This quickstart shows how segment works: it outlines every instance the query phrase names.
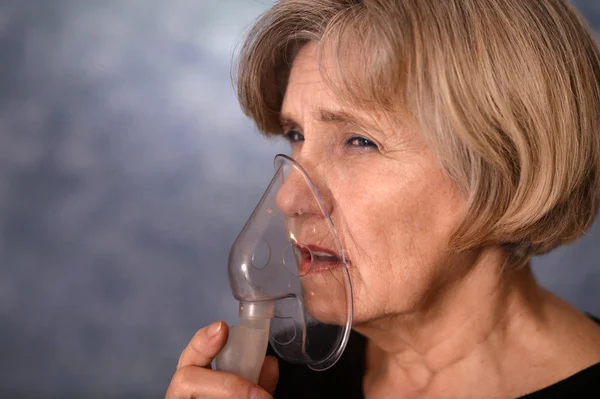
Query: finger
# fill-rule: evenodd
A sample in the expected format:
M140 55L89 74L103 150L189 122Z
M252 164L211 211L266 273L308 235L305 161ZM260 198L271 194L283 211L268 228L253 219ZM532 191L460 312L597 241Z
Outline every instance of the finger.
M228 327L226 323L219 321L199 330L198 330L180 356L177 368L188 366L192 366L209 367L214 357L218 354L225 344L228 336Z
M276 358L272 356L267 356L264 361L259 378L258 385L262 387L266 391L272 395L274 394L277 385L279 374L279 367L278 362Z
M223 399L235 398L244 399L272 399L272 396L258 386L245 379L234 374L211 370L205 368L194 366L183 366L176 371L167 390L166 399L187 398L200 398Z

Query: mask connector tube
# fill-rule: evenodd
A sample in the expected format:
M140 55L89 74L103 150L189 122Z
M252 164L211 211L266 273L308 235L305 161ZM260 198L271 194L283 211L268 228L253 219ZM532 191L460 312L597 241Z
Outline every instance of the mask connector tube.
M268 344L271 318L274 316L275 304L271 301L253 303L249 302L240 302L239 308L240 326L230 326L228 340L224 348L215 359L215 365L217 370L234 373L251 381L257 383L264 360Z

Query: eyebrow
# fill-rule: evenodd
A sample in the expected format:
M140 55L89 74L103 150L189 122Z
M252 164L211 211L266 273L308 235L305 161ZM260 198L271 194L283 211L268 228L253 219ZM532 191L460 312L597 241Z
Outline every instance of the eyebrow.
M321 123L334 124L344 124L353 125L367 129L368 128L375 128L374 124L343 110L332 110L321 108L312 113L312 116ZM301 124L296 121L293 116L286 113L280 115L279 121L282 127L287 127L296 126L301 127Z

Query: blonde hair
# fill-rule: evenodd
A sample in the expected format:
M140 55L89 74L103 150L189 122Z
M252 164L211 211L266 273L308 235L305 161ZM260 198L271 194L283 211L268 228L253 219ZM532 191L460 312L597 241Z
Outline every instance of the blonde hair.
M576 239L592 225L600 205L600 54L592 34L578 13L564 0L282 0L265 13L253 27L241 51L237 73L238 96L243 109L265 134L281 134L279 114L292 62L299 48L311 39L319 44L321 61L325 47L334 56L336 79L327 79L341 99L356 106L384 110L391 114L409 116L429 140L443 167L468 197L468 212L450 239L451 248L463 250L489 245L503 245L516 263L526 262L531 256L544 253Z

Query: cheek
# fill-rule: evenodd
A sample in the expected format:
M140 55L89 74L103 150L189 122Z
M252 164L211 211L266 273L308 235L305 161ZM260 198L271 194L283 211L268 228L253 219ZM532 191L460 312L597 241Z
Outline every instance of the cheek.
M448 252L448 238L459 222L466 202L459 194L453 183L440 170L430 169L411 174L398 174L394 176L383 176L379 179L366 179L354 185L355 190L346 192L342 200L337 204L344 215L342 234L345 247L349 252L353 267L350 269L356 304L356 322L393 313L411 311L420 306L440 282L445 281L454 268L445 266L451 259Z
M433 257L446 250L449 237L459 221L466 203L455 186L438 167L426 167L424 168L413 168L408 172L401 170L390 170L386 173L378 174L376 178L366 178L354 179L352 184L338 184L340 188L345 186L346 192L338 194L337 210L343 215L344 229L349 250L356 249L355 256L387 263L411 263L411 260L422 260Z

